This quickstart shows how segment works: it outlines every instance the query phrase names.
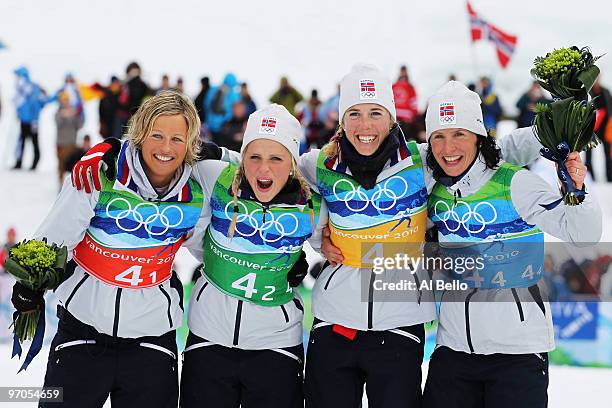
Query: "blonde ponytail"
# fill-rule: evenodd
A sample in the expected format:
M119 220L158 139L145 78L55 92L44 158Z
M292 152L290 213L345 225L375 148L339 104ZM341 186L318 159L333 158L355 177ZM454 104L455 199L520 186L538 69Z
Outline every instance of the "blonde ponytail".
M233 196L233 214L231 222L228 231L229 240L233 239L234 234L238 216L239 212L238 201L238 191L242 178L242 166L240 166L235 172L231 187L231 189Z
M334 135L327 144L322 147L321 150L327 158L331 158L336 157L339 155L340 150L339 146L340 138L344 136L344 130L340 124Z

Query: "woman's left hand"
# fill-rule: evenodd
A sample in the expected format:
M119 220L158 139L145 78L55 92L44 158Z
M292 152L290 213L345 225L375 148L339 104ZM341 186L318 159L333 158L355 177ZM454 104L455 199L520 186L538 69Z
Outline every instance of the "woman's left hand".
M321 248L321 252L330 263L333 267L343 262L343 258L342 253L340 249L333 245L330 238L330 232L329 227L325 227L323 231L322 243Z
M584 180L586 176L587 168L582 162L579 152L571 152L565 162L566 167L573 182L575 186L578 190L582 190L584 184Z

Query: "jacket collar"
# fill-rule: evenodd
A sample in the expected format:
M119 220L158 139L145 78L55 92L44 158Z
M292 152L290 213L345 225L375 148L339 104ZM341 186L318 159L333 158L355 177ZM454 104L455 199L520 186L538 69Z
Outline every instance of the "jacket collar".
M405 140L405 138L398 125L394 125L390 133L389 137L396 135L398 145L396 150L391 153L382 168L378 173L376 179L377 183L383 180L394 172L410 166L413 164L410 151ZM324 160L325 167L331 170L348 175L354 176L349 168L347 157L343 153L342 148L341 137L347 137L346 136L334 136L331 142L337 143L338 153L336 156L329 157ZM389 170L393 167L393 171Z
M462 196L466 196L476 193L493 175L497 169L489 169L486 165L485 160L480 153L472 165L462 177L453 184L446 187L448 192L454 195L457 191Z

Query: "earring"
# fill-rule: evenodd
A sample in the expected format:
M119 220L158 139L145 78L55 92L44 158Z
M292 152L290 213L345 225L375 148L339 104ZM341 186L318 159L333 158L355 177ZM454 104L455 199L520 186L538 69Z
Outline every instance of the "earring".
M289 173L289 177L293 177L294 175L293 171L292 169Z

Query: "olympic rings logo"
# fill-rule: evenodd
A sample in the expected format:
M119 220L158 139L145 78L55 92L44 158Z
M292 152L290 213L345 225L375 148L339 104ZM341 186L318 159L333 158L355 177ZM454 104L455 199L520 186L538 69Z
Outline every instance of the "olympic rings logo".
M114 219L118 228L126 232L132 232L137 230L144 226L145 230L152 236L163 235L171 228L175 227L181 224L183 220L183 213L180 207L173 205L165 206L160 213L159 207L153 203L143 202L137 205L132 209L129 201L121 197L116 197L107 204L106 210L106 214L109 218ZM109 210L114 202L124 202L128 208L115 215L111 214ZM136 227L130 228L120 225L123 218L137 223ZM153 232L151 229L157 220L165 228L160 232ZM169 214L174 209L178 214L178 220L171 224ZM142 209L151 207L153 212L147 216L144 215Z
M380 211L385 211L391 209L397 204L397 200L405 196L408 191L408 185L406 180L398 176L393 176L386 180L382 187L377 183L376 190L370 198L360 184L356 189L352 182L346 179L340 179L335 182L332 189L336 200L344 202L347 208L354 212L361 212L370 204L376 209ZM336 190L340 183L345 183L349 185L351 190L346 193L343 198L340 198ZM393 180L399 181L403 186L402 192L398 193L388 187ZM391 203L383 208L379 202L384 196ZM352 208L355 196L359 202L363 202L362 206L358 208Z
M444 117L440 117L440 122L453 123L454 123L455 119L455 117L453 116L442 116Z
M284 213L275 217L274 213L268 212L266 216L271 218L260 225L258 220L253 215L259 212L264 212L260 209L256 209L250 214L246 205L238 200L238 206L242 208L237 217L237 221L235 231L242 236L246 237L250 237L258 233L262 240L267 243L274 243L287 236L294 234L298 230L299 222L296 216L290 213ZM284 225L281 221L285 217L295 224L291 231L286 231L287 220ZM240 230L240 223L245 222L254 230L249 233ZM225 207L224 211L227 219L232 220L232 215L227 211L233 204L233 202L228 202ZM266 235L272 232L276 232L279 236L273 239L268 239Z
M437 201L434 207L435 216L442 222L450 232L457 232L462 226L469 234L474 234L482 232L486 226L495 222L497 218L497 213L495 208L491 203L484 201L477 204L472 208L466 201L458 201L451 209L445 201ZM491 209L492 213L491 219L487 220L485 218L479 211L481 207L485 208L487 207ZM461 205L466 207L467 211L461 216L454 210ZM456 228L450 228L446 221L450 220L454 221L458 224ZM438 212L438 206L443 207L443 211ZM467 223L472 220L476 223ZM473 230L474 226L477 228Z
M376 92L371 92L367 91L369 92L361 92L361 97L363 98L367 98L371 99L376 97Z

